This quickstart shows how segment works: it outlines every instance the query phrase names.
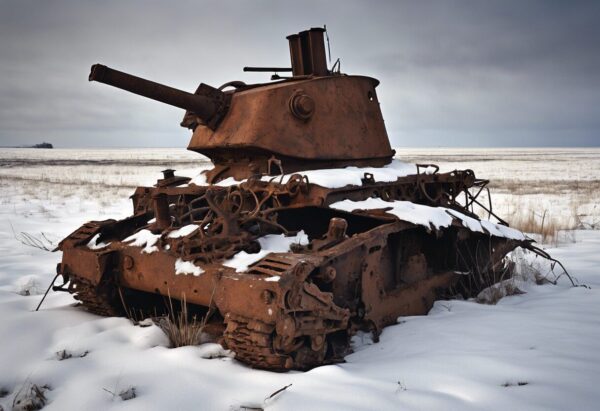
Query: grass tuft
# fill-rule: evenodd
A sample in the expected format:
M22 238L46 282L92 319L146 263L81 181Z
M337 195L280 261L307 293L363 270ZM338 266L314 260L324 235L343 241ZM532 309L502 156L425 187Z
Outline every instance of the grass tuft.
M522 215L518 215L510 221L512 227L526 233L539 235L542 243L549 244L557 243L559 230L569 230L575 228L573 222L573 218L564 219L560 221L551 217L547 209L540 213L532 210L530 212Z
M169 307L167 315L161 318L158 322L158 326L164 331L168 338L172 348L200 344L202 334L209 316L208 312L202 319L197 319L196 315L190 316L188 310L186 300L184 295L182 301L180 310L175 310L169 295Z

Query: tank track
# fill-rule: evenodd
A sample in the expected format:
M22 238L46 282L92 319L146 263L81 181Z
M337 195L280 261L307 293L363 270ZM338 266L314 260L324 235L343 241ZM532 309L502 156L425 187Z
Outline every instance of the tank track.
M257 320L229 313L226 317L227 326L223 335L223 344L236 353L236 358L252 367L274 371L287 371L291 369L307 370L319 365L335 363L343 360L336 356L325 359L328 346L326 335L321 336L322 345L316 351L312 349L309 342L303 338L298 339L283 352L277 349L282 342L276 331L276 325L267 324Z
M223 337L227 347L236 353L236 358L245 363L253 367L274 370L286 370L292 368L294 363L293 358L289 355L276 353L273 347L273 339L275 326L256 320L232 314L228 314L226 319L227 325Z
M80 301L84 308L91 313L103 316L119 316L123 315L123 310L116 296L116 291L107 284L94 285L88 280L71 275L69 285L69 291L76 300Z

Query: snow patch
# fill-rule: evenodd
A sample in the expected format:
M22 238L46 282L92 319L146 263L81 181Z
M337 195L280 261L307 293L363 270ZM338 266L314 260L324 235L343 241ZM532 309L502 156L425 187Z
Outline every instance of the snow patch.
M236 272L243 272L247 270L249 266L263 258L270 253L281 252L285 252L289 251L292 244L298 244L305 245L309 243L308 237L302 229L301 231L294 236L287 237L282 234L273 234L264 236L258 239L261 249L258 253L250 254L244 251L240 251L231 258L223 262L223 265L228 267L235 268Z
M395 181L399 178L416 173L416 169L414 164L405 163L398 160L392 160L391 163L382 167L351 167L332 169L307 170L281 176L276 176L274 181L286 183L293 174L299 174L307 176L310 183L330 188L339 188L349 185L361 185L366 172L372 174L376 182L388 182ZM239 184L247 180L235 180L232 176L214 185L229 186ZM189 182L198 185L207 185L206 175L202 173ZM261 181L269 181L273 179L273 176L262 176Z
M359 209L381 209L388 208L387 213L397 216L399 219L429 228L433 226L437 229L450 226L454 218L460 220L463 225L469 229L476 232L488 233L493 236L501 237L518 240L526 240L527 238L523 233L515 229L497 224L484 220L478 220L463 214L457 211L443 207L433 207L417 204L407 201L385 201L379 198L371 198L361 201L344 200L331 204L329 207L349 212Z
M14 290L21 296L39 295L43 294L47 286L40 278L38 275L22 275L16 280Z
M160 234L153 234L150 230L144 229L132 235L122 241L126 243L131 242L131 246L143 247L142 252L150 254L151 253L158 251L158 247L155 245L161 236Z
M175 275L182 274L186 275L191 274L195 276L199 276L205 272L201 267L197 266L191 261L184 261L180 258L178 258L175 263Z
M280 276L270 276L272 277L265 278L264 281L273 282L278 282L280 278Z
M192 233L197 230L199 226L195 224L191 224L182 227L176 230L172 231L168 234L168 238L179 238L184 237Z
M228 267L235 268L236 272L243 272L247 270L248 266L252 264L266 256L269 252L262 249L259 253L250 254L244 251L240 251L231 258L226 260L221 264Z
M93 250L97 250L108 246L112 243L97 242L100 236L100 233L98 233L88 242L87 247Z

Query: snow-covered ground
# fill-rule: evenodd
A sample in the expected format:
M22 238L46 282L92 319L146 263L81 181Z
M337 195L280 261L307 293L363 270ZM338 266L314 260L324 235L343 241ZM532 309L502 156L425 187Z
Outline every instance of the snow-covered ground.
M103 318L84 312L67 293L51 293L39 312L34 311L55 270L60 254L25 245L34 242L49 249L86 220L126 217L131 212L129 187L154 181L165 167L191 171L206 164L194 164L194 155L183 150L149 150L7 150L0 153L0 409L9 410L35 383L45 393L48 410L163 409L206 410L281 409L397 410L468 409L595 410L600 402L600 349L600 230L580 230L571 234L571 240L547 251L562 261L572 275L592 288L573 288L563 275L556 285L521 282L518 287L527 293L503 298L497 305L484 305L469 301L438 301L428 316L400 318L397 325L386 328L376 345L365 334L354 339L355 352L342 364L320 367L307 372L274 373L250 369L215 344L169 349L165 335L155 326L141 327L121 318ZM498 170L518 181L512 187L525 187L528 178L526 162L538 171L540 158L552 158L544 172L534 172L538 196L554 198L549 211L569 209L569 203L582 189L573 182L600 181L600 151L541 152L541 157L526 150L476 152L478 156L455 161L466 150L427 150L430 156L413 151L411 161L442 163L442 170L471 167L479 176L503 179ZM586 168L567 180L572 192L555 194L556 182L565 178L564 170L581 168L581 156L587 156ZM496 187L502 195L520 198L528 193L511 194L508 182ZM135 391L135 399L123 400L119 394ZM598 203L598 191L588 193L590 203ZM539 262L530 255L520 259L534 266ZM502 162L504 154L520 160ZM290 384L288 388L268 400L271 394Z

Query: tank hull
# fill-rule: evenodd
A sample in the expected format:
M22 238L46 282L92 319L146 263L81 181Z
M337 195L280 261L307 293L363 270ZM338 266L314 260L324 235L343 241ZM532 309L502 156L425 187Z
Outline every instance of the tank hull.
M378 182L367 172L361 184L331 188L308 182L308 178L299 174L283 178L278 182L253 179L231 186L207 186L177 183L173 186L140 187L133 196L134 216L124 220L87 223L62 241L63 260L58 269L70 291L91 311L104 315L126 315L136 310L153 311L148 296L177 300L217 313L213 317L214 339L235 351L238 359L256 367L274 370L307 369L326 363L340 361L349 349L349 338L359 330L373 332L376 338L384 327L395 323L399 316L426 314L435 300L447 294L464 291L464 286L477 276L490 286L504 270L503 257L517 246L527 246L529 239L503 235L499 225L488 226L488 230L477 230L473 224L479 220L466 209L460 209L455 198L478 182L471 171L447 173L421 173ZM399 215L396 208L407 205L452 216L443 227ZM168 224L160 219L160 201L166 201ZM269 246L274 241L285 244L285 248ZM357 204L357 209L348 210L347 204ZM239 263L239 257L246 257L246 263Z

